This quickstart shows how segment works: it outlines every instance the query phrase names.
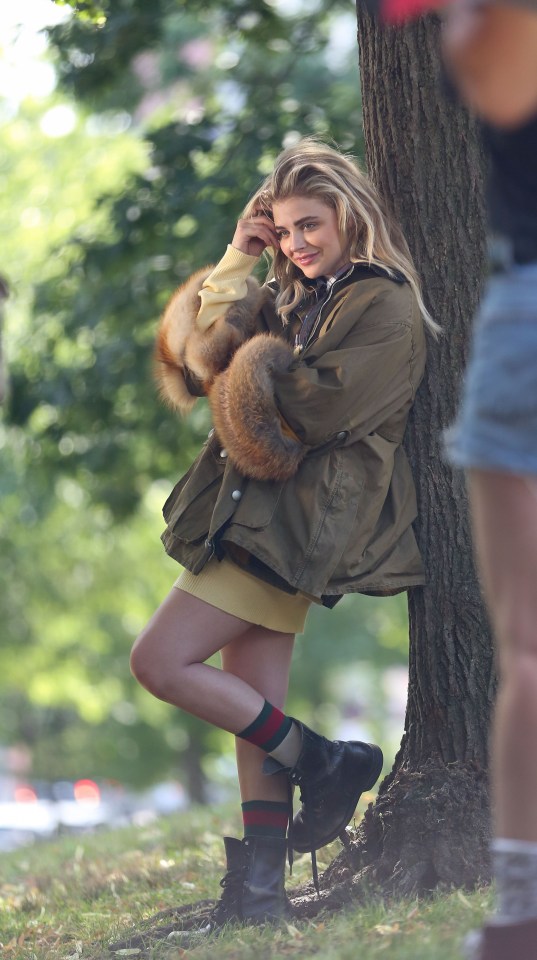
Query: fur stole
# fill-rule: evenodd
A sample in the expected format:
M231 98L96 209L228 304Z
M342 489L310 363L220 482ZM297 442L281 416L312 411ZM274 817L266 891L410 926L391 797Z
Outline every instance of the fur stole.
M288 371L294 359L292 349L278 337L267 334L258 334L240 347L226 370L217 377L209 391L209 399L216 431L232 462L242 474L253 479L285 481L295 474L307 451L306 447L283 420L275 401L273 374Z
M197 395L206 394L216 375L226 367L234 353L241 344L255 333L257 316L266 295L255 278L249 277L247 281L247 295L241 300L222 305L222 313L206 331L200 331L195 324L200 307L199 291L214 267L209 266L194 274L173 294L164 312L159 325L155 350L155 376L162 398L172 406L186 413L194 405ZM193 383L196 394L192 392Z

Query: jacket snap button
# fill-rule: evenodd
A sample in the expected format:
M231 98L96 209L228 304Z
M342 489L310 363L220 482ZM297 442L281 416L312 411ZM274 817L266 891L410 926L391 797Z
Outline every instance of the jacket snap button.
M341 441L345 440L347 436L347 432L346 431L342 431L338 433L336 438Z
M231 497L234 501L238 501L240 500L242 496L242 492L240 490L236 489L231 493Z
M219 454L221 458L226 458L228 455L228 453L226 449L222 449Z

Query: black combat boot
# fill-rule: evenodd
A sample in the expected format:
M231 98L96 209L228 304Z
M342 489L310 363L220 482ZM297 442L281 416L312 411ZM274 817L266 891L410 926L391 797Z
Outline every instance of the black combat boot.
M222 896L213 911L208 930L216 930L228 923L240 922L254 924L273 923L290 915L290 908L285 892L284 883L287 843L285 839L255 836L242 839L224 837L227 865L227 871L220 883L223 889Z
M341 835L352 818L361 793L372 788L381 773L383 762L382 752L378 746L356 741L331 741L317 734L299 721L294 720L302 733L302 748L294 767L286 768L271 756L265 758L263 770L266 775L286 771L292 784L299 786L302 806L294 819L290 836L293 849L298 852L312 852L323 847Z

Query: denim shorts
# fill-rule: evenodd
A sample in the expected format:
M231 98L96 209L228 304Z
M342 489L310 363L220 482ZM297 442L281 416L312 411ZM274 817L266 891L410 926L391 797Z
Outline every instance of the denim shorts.
M469 363L466 374L461 405L456 422L445 434L445 447L448 458L455 466L494 470L522 475L537 475L537 263L522 266L516 265L490 279L476 318Z

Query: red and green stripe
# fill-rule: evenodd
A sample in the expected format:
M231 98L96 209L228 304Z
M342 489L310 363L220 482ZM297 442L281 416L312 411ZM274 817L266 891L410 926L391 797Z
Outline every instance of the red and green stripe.
M292 724L292 719L273 706L266 700L263 708L255 720L237 736L255 745L269 753L278 747L290 731Z
M285 838L287 831L289 809L287 803L261 800L252 800L241 803L244 828L244 836L257 836Z

